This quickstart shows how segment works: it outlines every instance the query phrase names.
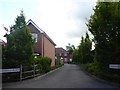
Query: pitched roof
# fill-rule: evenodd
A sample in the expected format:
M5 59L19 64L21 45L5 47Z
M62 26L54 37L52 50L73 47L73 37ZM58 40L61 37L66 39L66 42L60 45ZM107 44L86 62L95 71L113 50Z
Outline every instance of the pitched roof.
M29 19L27 23L28 26L30 23L38 30L47 38L50 42L56 46L56 45L50 37L41 29L30 19Z
M32 25L42 33L45 32L37 26L30 18L27 23L27 25L31 23Z
M55 51L59 53L62 52L67 53L67 51L61 47L57 47L59 48L55 48Z

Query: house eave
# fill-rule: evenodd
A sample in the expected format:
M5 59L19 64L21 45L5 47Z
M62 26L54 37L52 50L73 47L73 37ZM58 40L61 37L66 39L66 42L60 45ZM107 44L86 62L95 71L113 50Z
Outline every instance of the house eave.
M35 26L35 28L41 32L42 33L44 33L44 31L37 26L30 18L27 23L28 26L30 23Z
M29 20L27 23L28 26L30 23L38 30L51 42L55 47L56 45L48 35L41 29L30 19Z

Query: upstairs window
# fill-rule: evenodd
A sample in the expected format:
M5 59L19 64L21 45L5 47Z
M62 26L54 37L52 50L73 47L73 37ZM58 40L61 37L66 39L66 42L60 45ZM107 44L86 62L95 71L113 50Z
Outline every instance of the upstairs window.
M38 34L34 33L32 33L32 39L35 40L35 44L38 40Z

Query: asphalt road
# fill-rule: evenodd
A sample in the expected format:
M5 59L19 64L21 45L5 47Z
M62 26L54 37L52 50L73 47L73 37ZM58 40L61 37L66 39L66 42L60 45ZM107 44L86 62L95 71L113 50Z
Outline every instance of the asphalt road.
M64 66L59 69L56 70L45 75L41 76L31 79L18 82L10 83L3 84L3 88L115 88L115 86L110 85L106 83L101 82L95 79L94 79L83 72L79 66L78 65L70 64L65 64Z

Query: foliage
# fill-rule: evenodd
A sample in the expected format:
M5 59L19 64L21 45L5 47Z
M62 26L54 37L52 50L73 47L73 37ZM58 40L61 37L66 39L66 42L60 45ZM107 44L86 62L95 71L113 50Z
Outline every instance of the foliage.
M63 60L61 60L61 56L57 55L56 56L56 61L55 61L57 66L58 65L59 65L63 63Z
M93 62L93 54L94 54L91 50L92 46L92 42L89 37L88 33L86 31L86 37L84 37L86 38L82 37L80 45L79 44L78 48L75 48L73 52L73 62L77 64L82 63L89 63Z
M79 58L80 58L79 55L79 50L77 49L76 48L73 52L73 63L77 63L76 64L80 63Z
M66 45L67 57L68 61L66 62L71 63L72 63L73 59L73 51L75 50L75 46L70 44L69 42L67 47Z
M83 36L80 44L78 47L78 58L80 63L89 63L93 61L91 50L92 46L92 42L89 38L88 32L87 34L86 32L86 37L84 38Z
M65 64L58 64L60 65L53 66L52 65L51 70L54 70L63 66Z
M43 71L41 72L45 73L51 70L51 64L52 60L48 57L36 57L38 58L34 58L34 63L37 64L38 64L38 67Z
M10 27L10 34L6 34L5 36L7 39L7 45L5 49L4 48L3 58L4 56L3 62L3 66L7 67L10 66L8 67L15 66L19 66L21 64L25 64L29 63L32 59L33 55L33 42L32 37L26 24L25 18L22 10L19 17L18 15L15 21L15 24Z
M79 52L80 58L79 56L80 60L80 63L88 63L92 62L92 55L91 50L92 46L92 42L89 38L88 32L87 34L86 32L86 37L84 37L86 38L82 37L81 44L79 46Z
M51 70L53 70L60 67L64 65L64 62L62 58L61 60L61 56L57 55L56 54L56 58L55 62L56 62L55 66L53 66L52 65Z
M110 2L99 2L96 6L94 10L94 13L90 18L87 25L90 32L94 35L95 49L95 59L96 63L100 66L98 67L102 69L100 70L108 71L109 69L109 67L108 67L110 63L119 63L120 65L120 46L119 48L120 44L120 3Z
M120 3L110 2L98 2L94 10L94 14L92 15L91 16L87 24L89 31L93 34L94 38L95 48L95 56L94 61L95 61L93 65L87 65L87 70L96 75L102 78L107 80L116 82L120 83L119 78L120 80L120 74L119 70L111 69L109 68L109 64L120 64L120 47ZM96 70L94 66L98 67L97 68ZM99 73L97 72L98 70L99 72ZM111 74L112 72L112 76Z
M110 73L102 71L101 70L97 64L95 63L88 63L86 64L81 64L81 66L83 69L84 70L93 75L98 77L99 78L106 80L111 82L120 83L119 79L120 81L120 77L118 73L120 73L118 70L113 70L111 71L113 72L112 75ZM117 73L115 72L117 71Z
M75 46L70 44L70 42L67 47L66 45L66 49L69 54L72 54L75 48Z

